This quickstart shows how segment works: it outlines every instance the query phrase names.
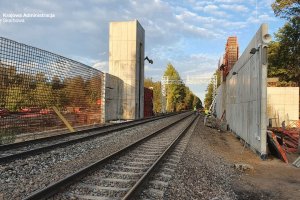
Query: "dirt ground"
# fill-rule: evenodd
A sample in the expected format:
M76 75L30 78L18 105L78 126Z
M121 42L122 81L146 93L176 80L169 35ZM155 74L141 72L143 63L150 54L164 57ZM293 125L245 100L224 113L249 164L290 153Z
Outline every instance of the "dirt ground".
M227 161L232 164L239 163L244 163L253 166L253 169L242 172L239 179L234 180L233 187L234 192L238 195L238 199L295 199L300 200L300 169L295 167L291 164L286 164L280 160L271 156L265 161L261 160L258 155L251 150L244 146L242 142L237 139L233 133L227 132L220 132L212 128L204 127L208 131L212 134L207 134L207 140L212 143L211 148Z
M295 167L291 164L287 164L276 158L272 157L264 161L254 152L248 148L232 133L228 132L223 132L204 126L202 117L198 122L178 165L175 173L165 193L164 199L180 199L227 200L253 200L282 200L300 200L300 169ZM235 164L242 164L249 167L246 171L235 167Z

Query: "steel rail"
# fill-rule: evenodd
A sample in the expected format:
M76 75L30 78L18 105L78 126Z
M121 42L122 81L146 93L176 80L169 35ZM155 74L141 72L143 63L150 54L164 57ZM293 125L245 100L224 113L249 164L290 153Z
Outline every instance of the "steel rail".
M52 136L40 138L37 139L20 142L8 144L0 145L0 151L13 149L14 148L22 147L24 146L33 144L41 142L49 141L57 139L59 139L75 135L85 134L87 132L96 131L108 128L121 126L130 124L142 121L150 122L151 120L154 121L159 119L177 114L178 113L171 113L166 115L154 116L152 117L139 119L121 123L107 125L99 127L87 129L82 130L74 132L70 132Z
M125 126L118 127L105 131L106 130L97 129L97 128L89 130L84 130L85 132L84 133L88 132L101 131L93 134L82 137L56 143L41 147L28 150L27 150L13 154L1 157L0 158L0 164L9 162L13 160L26 158L26 157L39 154L60 147L62 147L89 140L96 137L103 136L104 136L113 132L122 130L130 128L139 125L158 120L162 118L165 118L167 116L162 116L164 117L151 118L147 120L143 121L144 120L139 120L137 121L139 122L133 121L137 123L132 123L128 122ZM46 140L42 142L50 142ZM177 114L172 114L171 116L172 116ZM168 118L170 115L167 115ZM108 127L107 125L106 128ZM98 127L101 128L103 127Z
M167 148L160 156L150 167L145 173L135 184L126 194L122 199L123 200L127 200L134 199L140 191L142 188L142 187L147 181L150 177L153 172L157 169L159 165L169 152L177 145L180 140L188 131L192 125L198 117L195 117L184 130L180 133L178 135Z
M82 178L98 169L99 167L103 165L108 161L119 156L126 151L137 146L138 145L165 131L170 128L177 123L184 120L189 117L193 115L191 114L188 115L183 117L157 131L155 131L149 135L134 142L128 145L122 149L115 152L96 162L89 165L89 166L85 167L74 173L69 175L66 177L50 185L43 189L37 191L33 193L24 199L25 200L31 200L46 199L61 191L65 188L74 183Z

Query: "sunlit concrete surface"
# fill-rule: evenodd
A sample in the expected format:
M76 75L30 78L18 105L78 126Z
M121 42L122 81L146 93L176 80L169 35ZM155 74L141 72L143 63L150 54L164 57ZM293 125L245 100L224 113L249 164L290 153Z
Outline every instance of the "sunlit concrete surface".
M132 21L122 22L110 22L109 41L109 73L119 78L124 82L123 86L122 94L118 97L121 98L122 106L123 110L121 119L137 119L143 117L144 87L144 60L145 38L145 32L143 28L137 20Z
M283 120L287 126L289 122L294 121L299 119L299 87L268 87L267 90L267 111L268 117L271 121L272 127L281 127L282 125Z
M111 120L115 120L122 119L123 115L123 109L122 107L123 103L121 97L120 99L120 94L123 94L124 82L119 78L110 74L106 73L105 75L104 73L104 82L102 86L103 88L103 101L102 99L103 105L102 112L103 120L101 121L106 122Z
M230 71L226 79L222 84L226 84L226 91L223 85L221 85L218 90L217 101L217 114L220 119L225 109L226 111L226 119L230 129L249 144L254 149L259 152L262 156L266 156L266 140L267 118L267 67L266 48L263 47L271 40L265 36L268 36L268 25L263 23L243 53ZM254 48L258 50L253 55L249 52ZM226 101L222 100L224 94L226 97ZM235 75L232 74L236 71Z

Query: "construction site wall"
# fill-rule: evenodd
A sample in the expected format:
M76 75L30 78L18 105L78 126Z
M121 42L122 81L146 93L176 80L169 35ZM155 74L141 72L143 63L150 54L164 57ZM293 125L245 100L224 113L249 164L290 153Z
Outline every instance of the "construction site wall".
M289 125L291 122L299 120L299 87L268 87L267 90L267 113L269 120L270 126L275 127L280 127L282 126L282 122L285 121L285 125Z
M102 104L102 109L103 115L102 113L103 118L102 121L105 122L113 120L123 119L123 106L124 102L122 97L123 95L124 82L119 78L110 74L106 73L104 75L104 84L102 84L103 97Z
M216 105L216 112L217 118L221 119L225 119L225 116L226 112L225 114L226 102L226 86L225 82L222 82L220 86L217 88Z
M222 92L217 95L217 102L224 102L222 103L217 103L217 115L220 119L225 110L227 123L230 129L234 132L259 153L262 157L266 155L266 145L267 111L267 59L266 54L267 52L265 46L269 41L268 28L267 24L262 24L261 26L241 56L227 75L226 82L222 82L221 86L219 86L224 88L217 91ZM251 54L250 52L254 47L257 51ZM224 96L225 94L225 100L223 101Z

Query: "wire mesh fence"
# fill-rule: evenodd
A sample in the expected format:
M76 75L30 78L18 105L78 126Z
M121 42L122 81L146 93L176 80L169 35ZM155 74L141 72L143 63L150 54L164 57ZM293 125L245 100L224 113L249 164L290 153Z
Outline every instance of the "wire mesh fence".
M101 101L102 95L101 88L103 77L102 72L83 64L47 51L23 44L4 38L0 37L0 143L12 141L17 134L28 133L33 133L66 128L63 118L73 127L83 126L101 123ZM54 112L57 109L59 113ZM60 113L62 117L58 117Z

